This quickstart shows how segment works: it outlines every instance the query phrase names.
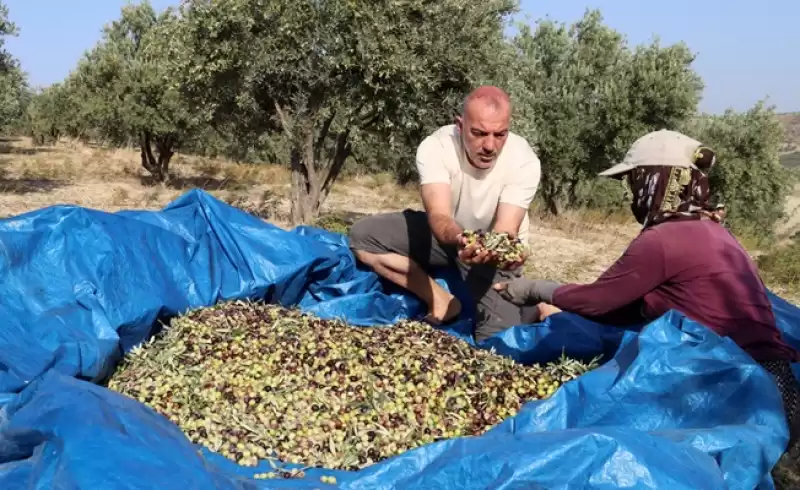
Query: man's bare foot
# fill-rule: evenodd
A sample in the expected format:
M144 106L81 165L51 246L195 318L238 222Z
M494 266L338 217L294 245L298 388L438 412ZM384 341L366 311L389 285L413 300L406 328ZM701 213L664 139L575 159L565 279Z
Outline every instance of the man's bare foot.
M436 301L428 315L425 316L424 321L435 326L448 323L459 316L462 307L460 302L455 296L447 295L449 296L441 301Z

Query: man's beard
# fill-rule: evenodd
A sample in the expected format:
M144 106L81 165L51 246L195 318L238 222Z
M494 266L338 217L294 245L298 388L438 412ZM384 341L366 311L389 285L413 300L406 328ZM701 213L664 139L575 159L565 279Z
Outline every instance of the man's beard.
M490 154L486 154L482 152L476 152L472 155L471 155L465 140L464 136L462 134L461 141L462 147L464 150L465 154L472 165L476 167L483 165L489 166L493 164L497 157L497 151ZM483 159L482 157L489 157L488 161Z

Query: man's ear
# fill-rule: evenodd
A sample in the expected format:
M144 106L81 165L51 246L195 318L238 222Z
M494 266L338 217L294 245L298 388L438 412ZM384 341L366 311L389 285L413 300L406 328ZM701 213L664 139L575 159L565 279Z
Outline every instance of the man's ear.
M462 116L457 114L454 118L454 123L459 131L463 131L463 121Z

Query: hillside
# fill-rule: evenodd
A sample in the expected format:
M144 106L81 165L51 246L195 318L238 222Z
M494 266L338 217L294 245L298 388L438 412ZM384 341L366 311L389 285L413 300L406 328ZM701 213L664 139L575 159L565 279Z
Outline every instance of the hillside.
M788 153L800 151L800 112L795 112L793 113L787 113L779 114L778 117L784 127L785 133L785 144L781 151Z

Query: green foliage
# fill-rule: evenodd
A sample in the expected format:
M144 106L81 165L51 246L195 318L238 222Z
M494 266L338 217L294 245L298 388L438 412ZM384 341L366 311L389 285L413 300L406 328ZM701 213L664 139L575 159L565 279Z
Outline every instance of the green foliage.
M761 273L766 281L775 284L790 288L794 291L800 291L800 240L795 239L788 245L775 248L768 253L763 255L758 258L757 263Z
M56 83L41 91L34 94L26 110L26 130L36 145L55 144L63 134L79 138L81 129L81 119L78 112L79 108L77 102L70 92L70 87L65 83Z
M449 121L462 96L473 86L474 74L495 62L495 55L503 46L502 27L505 16L514 10L515 4L509 0L474 2L467 0L380 2L286 0L266 2L255 0L222 0L214 2L197 0L184 2L181 8L183 21L175 36L180 39L168 57L184 91L208 122L247 121L248 125L269 133L282 131L293 175L292 215L294 223L313 219L354 148L376 134L387 147L407 148L409 143L417 144L432 127Z
M26 74L22 70L17 59L12 56L5 48L5 44L7 36L16 36L19 32L17 25L10 20L8 7L0 0L0 130L8 132L17 127L22 120L29 98L29 91Z
M18 35L19 31L18 27L10 18L9 10L3 1L0 1L0 72L5 72L13 70L18 67L18 61L6 50L5 45L6 37Z
M716 150L718 157L718 163L711 172L710 183L714 199L727 205L728 210L727 221L735 233L768 239L773 236L774 226L783 216L786 199L791 191L793 180L787 170L780 165L779 150L783 140L783 129L772 108L759 103L745 112L726 111L722 116L706 115L696 118L685 125L684 132Z
M7 132L14 131L20 124L24 116L27 105L30 98L29 89L27 82L27 78L20 68L16 67L12 67L6 71L0 73L0 131Z
M516 0L359 2L351 0L185 0L178 9L157 14L148 2L124 7L118 20L108 25L100 42L82 59L67 80L35 95L26 113L30 133L43 142L67 134L117 145L138 144L142 150L142 165L160 179L167 179L169 159L176 149L252 162L278 163L292 168L292 222L312 222L339 175L390 170L402 184L414 180L414 153L421 140L434 128L450 122L464 95L479 84L492 83L508 89L514 104L513 129L530 140L542 160L543 172L538 200L553 214L569 207L627 209L627 191L621 183L597 177L597 173L622 158L632 142L647 132L661 128L680 129L716 148L722 161L712 176L715 196L729 205L729 219L736 231L750 233L771 229L781 213L790 178L778 167L779 125L771 111L760 106L741 114L694 117L703 85L691 66L695 57L683 43L663 47L658 41L631 48L622 35L604 24L600 12L588 10L582 19L569 26L547 20L523 27L510 41L502 35L507 17L516 11ZM0 123L12 120L25 104L23 77L0 79ZM3 35L16 31L0 1L0 52Z
M75 106L75 113L81 123L81 128L72 128L71 132L86 133L116 145L137 144L141 150L142 165L159 181L168 180L170 160L176 148L192 134L196 120L189 111L179 91L175 88L165 60L169 47L170 33L176 19L170 10L158 16L148 2L123 6L120 18L104 28L103 38L80 62L67 81L70 93L66 96ZM63 124L56 116L55 125Z
M336 215L328 214L321 215L315 219L314 226L336 233L347 235L350 229L350 224L341 217Z
M523 25L513 41L519 61L509 65L516 75L508 76L510 89L515 99L517 130L536 146L543 168L541 195L551 212L557 214L563 207L588 204L597 173L623 157L629 146L636 138L651 130L675 127L694 113L702 88L701 80L690 68L693 56L684 44L663 47L657 42L630 50L621 34L604 25L599 11L587 11L583 19L569 27L548 20L539 22L535 30ZM600 184L616 193L601 200L610 203L622 198L622 193L614 186Z

